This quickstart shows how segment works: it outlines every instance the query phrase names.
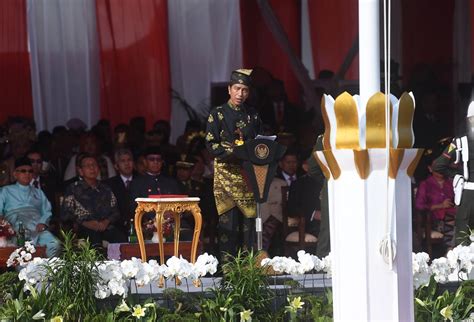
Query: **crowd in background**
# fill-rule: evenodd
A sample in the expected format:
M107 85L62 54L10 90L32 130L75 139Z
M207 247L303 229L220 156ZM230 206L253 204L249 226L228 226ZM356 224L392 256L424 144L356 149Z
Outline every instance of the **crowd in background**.
M170 141L171 126L167 120L157 120L151 129L146 129L145 118L138 116L125 123L112 126L108 120L102 119L90 129L79 119L72 119L63 126L57 126L51 131L37 132L33 120L12 116L0 128L0 186L12 185L17 180L16 171L26 165L17 161L27 158L32 168L30 186L42 190L51 205L52 216L45 229L58 237L60 229L71 229L99 244L103 239L112 242L126 242L135 205L134 198L157 194L180 194L200 197L204 228L201 237L204 250L218 254L216 238L218 223L212 188L213 176L213 160L205 145L205 124L198 119L188 121L184 132L173 145ZM282 81L262 73L256 75L256 89L248 103L257 106L267 134L275 134L279 143L287 146L287 152L279 163L279 168L271 186L268 201L262 208L264 224L264 248L274 255L285 254L285 243L292 240L283 234L289 226L292 217L305 217L305 228L309 239L317 243L320 227L324 177L309 170L314 164L311 154L318 136L323 130L315 112L291 104L287 99ZM413 180L414 248L420 250L426 246L426 229L418 229L426 220L418 220L430 215L432 239L441 239L443 247L453 247L453 237L450 228L453 224L455 213L450 179L432 171L430 164L450 141L437 107L437 100L441 95L435 87L419 89L420 96L414 126L424 130L416 132L417 146L428 147ZM289 194L282 193L283 187L288 187ZM330 249L326 249L318 256L324 256ZM188 227L193 225L192 220L188 218Z

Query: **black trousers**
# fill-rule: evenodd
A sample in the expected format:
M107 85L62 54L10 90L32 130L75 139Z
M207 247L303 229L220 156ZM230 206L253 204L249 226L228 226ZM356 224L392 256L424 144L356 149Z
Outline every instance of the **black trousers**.
M219 216L218 232L219 236L219 249L221 260L224 260L227 254L234 256L237 255L239 249L245 249L249 250L254 248L254 243L256 239L255 224L255 218L246 218L236 206L227 212Z
M80 228L78 234L80 238L89 239L90 244L94 247L102 247L102 241L106 240L111 243L120 243L127 242L127 237L122 230L110 224L106 230L101 232L88 229L82 226Z

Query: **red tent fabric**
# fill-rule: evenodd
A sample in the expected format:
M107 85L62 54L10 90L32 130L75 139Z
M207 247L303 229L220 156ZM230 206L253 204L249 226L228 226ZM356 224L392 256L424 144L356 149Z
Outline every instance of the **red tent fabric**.
M312 43L312 49L314 69L316 77L321 70L330 70L337 73L358 34L358 1L336 0L326 1L312 0L308 0L308 10L310 25L310 32ZM344 77L346 79L356 80L359 76L359 64L358 57L352 61L351 66Z
M454 1L434 0L419 0L415 1L407 0L402 0L402 14L403 20L402 24L403 50L403 68L402 72L404 85L407 85L414 72L417 65L421 64L428 65L435 64L439 67L435 72L438 79L448 83L452 81L453 65L453 30L454 8Z
M289 60L284 52L280 47L267 27L255 0L240 0L240 6L241 18L243 62L245 68L262 67L268 70L274 77L283 81L290 101L294 102L298 102L301 92L299 84L291 68ZM301 24L300 5L299 1L273 0L269 0L273 10L283 27L295 52L300 56L301 52L300 28Z
M129 119L135 116L145 116L149 127L156 121L161 119L169 120L171 107L170 88L170 78L168 42L168 17L166 0L96 0L97 21L100 43L101 75L101 116L110 120L114 124L122 122L128 123Z
M20 116L33 117L33 112L31 82L31 76L29 58L27 34L26 9L26 0L2 0L0 3L0 112L0 122L4 121L10 116Z

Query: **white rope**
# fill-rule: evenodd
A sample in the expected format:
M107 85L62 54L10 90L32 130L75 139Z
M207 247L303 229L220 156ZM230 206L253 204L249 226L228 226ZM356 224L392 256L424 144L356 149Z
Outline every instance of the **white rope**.
M389 201L391 197L389 189L389 171L390 149L390 130L391 126L390 117L390 41L391 23L390 19L391 13L391 0L384 0L384 8L383 13L384 19L383 23L384 27L384 72L385 108L386 145L385 149L386 161L386 227L385 238L380 242L379 251L385 262L389 265L389 269L392 269L394 260L396 255L396 243L392 238L392 226L394 205L392 203L392 210L390 207L390 203Z

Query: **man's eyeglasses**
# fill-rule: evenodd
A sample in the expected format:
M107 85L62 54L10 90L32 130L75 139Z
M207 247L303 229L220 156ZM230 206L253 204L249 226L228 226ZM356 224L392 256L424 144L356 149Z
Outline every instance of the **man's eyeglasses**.
M161 162L163 161L161 157L147 157L146 159L151 162Z
M42 160L40 159L29 159L32 164L34 163L41 164L42 162Z
M17 171L15 172L23 173L27 173L32 174L33 172L33 170L31 169L18 169L14 171Z

